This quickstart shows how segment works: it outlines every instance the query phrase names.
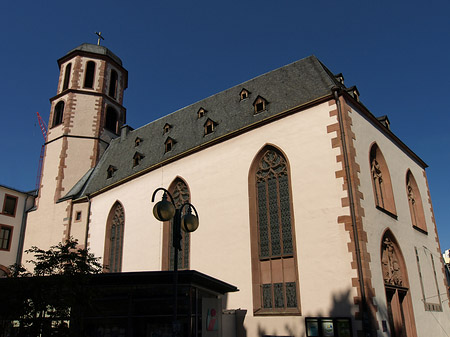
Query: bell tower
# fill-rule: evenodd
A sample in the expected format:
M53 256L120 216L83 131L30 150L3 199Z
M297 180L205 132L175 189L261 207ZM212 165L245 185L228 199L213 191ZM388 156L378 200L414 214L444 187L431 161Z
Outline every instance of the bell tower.
M48 132L38 197L36 201L36 210L28 215L27 230L24 250L34 245L44 249L65 239L71 234L73 206L70 198L64 198L88 171L96 165L112 138L117 137L121 127L126 123L126 110L123 106L123 94L127 86L128 74L119 58L104 46L89 44L82 44L58 60L60 71L56 95L50 99L51 108L48 126Z

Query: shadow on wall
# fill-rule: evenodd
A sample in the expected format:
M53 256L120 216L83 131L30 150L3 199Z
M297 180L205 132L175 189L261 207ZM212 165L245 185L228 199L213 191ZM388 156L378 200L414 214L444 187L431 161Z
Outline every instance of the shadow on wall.
M349 318L351 321L352 330L352 335L343 333L339 334L336 327L334 336L341 337L353 336L354 337L358 336L356 331L361 329L361 325L360 321L354 321L354 312L358 310L358 306L353 303L353 293L351 289L347 290L333 294L332 299L331 307L328 311L325 307L323 310L319 310L315 312L310 311L303 307L302 314L301 316L295 316L295 322L285 324L282 330L278 330L269 326L269 325L258 323L257 330L257 336L262 337L270 337L274 336L285 337L291 336L300 337L307 337L305 318L309 317L322 318ZM383 311L383 316L386 316L386 310ZM298 329L299 324L302 328L302 330ZM323 334L319 334L319 336L326 336ZM300 320L301 324L300 325L298 320Z

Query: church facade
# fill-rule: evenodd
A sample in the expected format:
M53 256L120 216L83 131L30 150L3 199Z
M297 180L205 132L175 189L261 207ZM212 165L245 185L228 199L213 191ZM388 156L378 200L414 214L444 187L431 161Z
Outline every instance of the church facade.
M123 97L128 75L120 59L105 47L83 44L59 59L60 74L57 95L52 98L48 135L40 187L35 209L28 213L23 250L35 246L46 248L71 236L102 258L105 273L170 270L174 265L170 223L161 223L153 217L151 196L160 186L169 190L178 208L185 202L191 202L199 213L200 225L197 231L182 236L177 268L195 270L237 286L239 290L222 298L223 312L246 311L240 329L222 329L224 335L277 336L446 336L450 330L449 296L425 170L427 165L392 132L387 117L377 118L360 102L358 88L345 86L342 74L334 75L316 57L311 56L243 83L186 107L137 129L127 126Z

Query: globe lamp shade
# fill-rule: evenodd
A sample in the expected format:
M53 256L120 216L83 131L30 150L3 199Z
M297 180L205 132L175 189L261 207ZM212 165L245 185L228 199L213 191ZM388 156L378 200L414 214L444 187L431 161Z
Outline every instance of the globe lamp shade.
M155 218L160 221L168 221L172 219L174 217L175 213L175 209L174 205L170 202L164 199L155 204L155 205L153 209L153 213Z
M199 221L198 217L192 214L192 213L188 213L184 215L181 220L181 227L183 230L184 231L188 233L193 232L197 229L199 225Z

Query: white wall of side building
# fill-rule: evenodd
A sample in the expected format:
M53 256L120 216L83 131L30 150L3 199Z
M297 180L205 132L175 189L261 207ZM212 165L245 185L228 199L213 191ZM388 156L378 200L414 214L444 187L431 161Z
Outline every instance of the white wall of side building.
M348 207L342 207L341 200L347 194L342 188L343 178L336 178L335 172L343 168L335 159L340 153L339 148L332 148L332 138L336 137L336 133L327 133L327 126L337 122L336 116L330 118L330 110L335 109L328 102L281 119L185 157L98 195L92 198L89 245L91 251L98 256L103 256L106 224L109 211L117 200L124 206L125 218L124 249L122 271L160 270L162 250L162 224L153 217L151 198L153 191L159 187L167 188L176 177L182 177L189 186L192 202L199 214L200 228L191 235L190 269L196 270L237 286L240 292L227 295L226 307L232 309L242 308L248 310L244 325L249 336L256 336L259 330L271 334L304 336L304 316L331 316L334 311L347 311L348 316L353 316L355 309L352 301L357 292L352 286L352 279L358 275L351 265L351 253L347 250L351 239L343 224L336 223L338 216L350 214ZM290 168L299 278L301 316L253 317L249 211L249 169L257 153L267 144L276 145L286 156Z
M0 227L5 227L11 230L11 235L9 238L9 243L7 248L0 247L0 269L5 272L10 272L6 269L17 262L18 253L21 243L22 228L24 225L24 217L26 217L26 211L33 206L34 199L33 195L15 190L4 186L0 186ZM17 198L17 200L14 214L5 214L5 199L7 195L13 198ZM3 236L1 242L3 244L5 239ZM3 276L4 274L0 271Z
M381 241L385 231L389 229L397 240L407 267L407 271L416 327L418 336L447 336L450 331L450 310L442 266L440 251L428 193L428 188L423 168L409 155L391 139L381 132L363 115L353 108L350 114L353 122L352 129L356 137L356 161L360 166L360 191L365 195L361 203L365 213L363 220L364 228L368 236L367 248L371 258L370 266L375 295L376 303L379 309L377 314L378 322L388 321L386 309L386 298L381 267ZM383 154L389 169L395 201L397 220L377 209L375 205L369 156L370 148L375 141ZM412 226L406 186L406 176L408 168L412 173L417 183L420 193L423 205L428 233L424 234ZM444 311L425 311L415 249L418 249L425 296L431 302L438 303L437 298L436 283L431 265L426 263L425 258L433 255L437 275L436 279L440 295L440 302ZM390 336L387 332L383 332L380 324L379 336Z

